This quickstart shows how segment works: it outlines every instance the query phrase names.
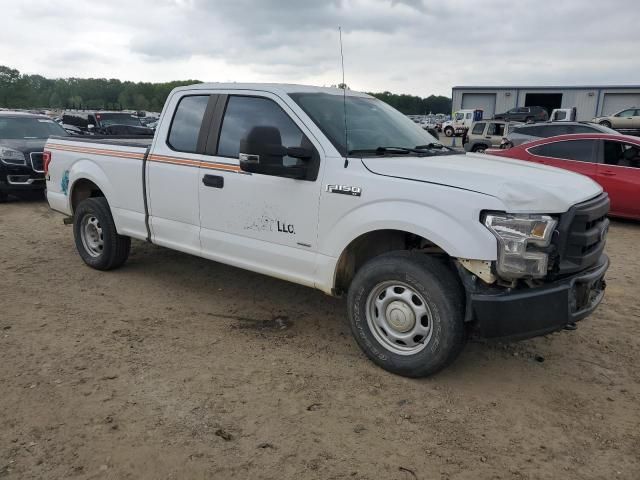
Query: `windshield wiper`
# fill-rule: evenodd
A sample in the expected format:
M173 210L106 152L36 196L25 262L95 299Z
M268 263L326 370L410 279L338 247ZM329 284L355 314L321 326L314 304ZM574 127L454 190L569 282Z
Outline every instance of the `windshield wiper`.
M434 142L427 144L423 145L419 145L413 148L417 149L415 150L435 149L443 149L448 148L443 145L444 144L436 143L432 143Z

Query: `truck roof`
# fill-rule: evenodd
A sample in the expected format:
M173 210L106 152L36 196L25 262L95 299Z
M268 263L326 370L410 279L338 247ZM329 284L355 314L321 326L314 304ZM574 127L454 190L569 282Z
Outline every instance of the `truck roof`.
M279 94L302 93L324 93L336 95L343 95L343 89L332 87L324 87L290 84L266 83L201 83L187 86L178 87L173 90L174 92L183 91L207 89L243 90L264 91ZM346 89L346 96L353 96L371 98L371 96L364 93Z

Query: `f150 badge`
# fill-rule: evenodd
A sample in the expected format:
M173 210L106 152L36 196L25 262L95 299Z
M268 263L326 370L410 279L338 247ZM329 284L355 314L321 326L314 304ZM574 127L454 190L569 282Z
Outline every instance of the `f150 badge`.
M362 189L359 187L344 185L334 185L330 184L326 186L326 191L330 193L335 193L361 197Z

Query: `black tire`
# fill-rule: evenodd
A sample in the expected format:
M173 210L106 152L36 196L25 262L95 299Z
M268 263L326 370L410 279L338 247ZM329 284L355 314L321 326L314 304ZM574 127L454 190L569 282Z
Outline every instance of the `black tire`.
M455 133L453 128L451 127L446 127L444 130L445 136L450 137L452 137L454 134Z
M612 126L611 122L606 120L604 121L599 122L599 125L609 128L613 127Z
M535 123L535 121L534 117L526 117L525 122L527 124L531 124Z
M8 194L6 192L2 191L0 191L0 203L6 202L8 199Z
M74 213L74 236L76 247L83 261L91 267L100 270L111 270L122 266L129 256L131 239L118 234L113 219L107 200L103 197L96 198L89 198L81 202ZM87 221L96 226L90 234L82 232L86 225ZM91 235L95 241L91 242Z
M480 145L475 145L472 150L472 152L480 153L484 153L487 148L489 148L488 146L483 144L478 144Z
M448 365L456 358L464 346L466 338L464 322L464 291L459 279L444 260L419 253L400 251L382 255L367 262L357 273L350 287L348 297L348 314L352 332L359 346L372 361L389 372L408 377L422 377L434 374ZM418 293L418 300L424 301L429 311L428 323L432 331L422 342L418 340L414 349L423 348L413 353L406 351L402 354L394 352L395 346L389 346L391 337L381 328L374 326L379 322L371 317L378 314L376 303L385 301L387 290L397 291L394 282L408 286L410 299L413 292ZM385 311L394 313L392 305L396 302L390 298ZM417 331L409 325L407 332L411 337ZM385 289L383 297L376 294L381 288ZM387 345L381 338L387 334ZM424 316L420 321L423 326ZM393 328L387 323L387 328ZM411 341L416 342L415 336Z

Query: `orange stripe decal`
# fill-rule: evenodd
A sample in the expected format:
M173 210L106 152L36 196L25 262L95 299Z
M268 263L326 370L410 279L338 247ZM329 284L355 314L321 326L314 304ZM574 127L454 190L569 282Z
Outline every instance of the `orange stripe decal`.
M244 173L238 165L226 163L203 161L177 157L155 154L150 154L147 159L153 162L182 166L187 166L215 170L219 170L240 173ZM140 160L144 159L145 154L127 151L115 150L100 148L85 147L74 145L48 143L47 148L53 150L81 153L104 156L108 156Z

